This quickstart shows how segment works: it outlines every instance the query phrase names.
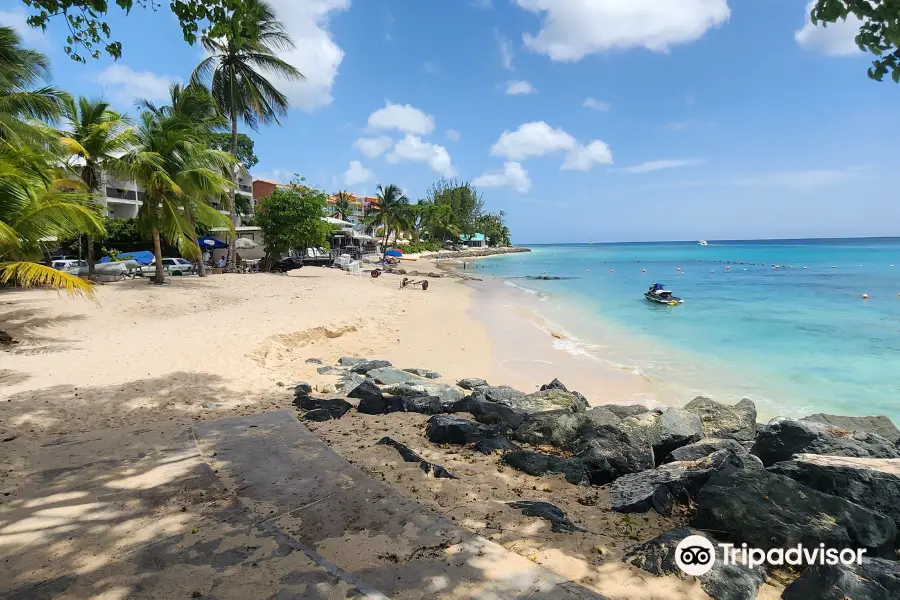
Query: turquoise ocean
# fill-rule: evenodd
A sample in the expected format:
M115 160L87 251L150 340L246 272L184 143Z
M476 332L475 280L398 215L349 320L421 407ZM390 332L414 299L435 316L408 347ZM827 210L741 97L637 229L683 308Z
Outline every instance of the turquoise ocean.
M539 317L568 334L558 347L672 387L686 400L700 393L727 401L748 397L756 402L762 416L803 416L817 411L853 415L887 414L900 424L900 238L752 241L709 241L706 247L695 242L535 245L531 253L487 258L478 262L477 271L500 278L506 285L522 293ZM674 307L651 304L642 295L655 282L662 283L686 302ZM543 274L564 279L549 281L528 279Z

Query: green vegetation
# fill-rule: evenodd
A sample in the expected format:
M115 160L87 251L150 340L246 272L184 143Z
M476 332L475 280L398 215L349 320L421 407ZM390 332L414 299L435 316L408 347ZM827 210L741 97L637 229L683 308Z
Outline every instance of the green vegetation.
M297 248L327 246L326 240L331 231L331 227L321 219L328 197L327 192L297 183L289 189L277 189L257 206L256 223L262 230L266 254L263 268L267 270L271 269L273 262L283 254Z
M345 191L339 191L335 197L335 201L333 205L333 213L335 217L340 219L345 220L351 211L350 194Z
M826 26L839 20L846 20L851 14L863 22L855 41L861 50L870 52L878 57L868 70L868 76L880 82L889 71L894 83L900 83L900 0L818 0L810 14L813 25L821 23Z
M237 148L236 157L238 161L245 169L249 169L258 164L259 160L255 153L255 145L253 140L246 134L239 133L237 137ZM230 133L215 133L210 136L209 143L211 148L224 151L231 152L232 148L232 137Z

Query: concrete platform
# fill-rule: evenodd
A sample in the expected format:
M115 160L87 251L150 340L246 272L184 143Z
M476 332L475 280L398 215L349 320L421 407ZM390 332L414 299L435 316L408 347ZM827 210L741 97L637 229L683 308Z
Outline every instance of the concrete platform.
M0 503L0 599L90 598L329 599L526 599L569 600L602 598L402 497L346 462L298 422L291 410L204 422L191 429L158 423L144 427L103 431L49 441L30 459L28 487Z

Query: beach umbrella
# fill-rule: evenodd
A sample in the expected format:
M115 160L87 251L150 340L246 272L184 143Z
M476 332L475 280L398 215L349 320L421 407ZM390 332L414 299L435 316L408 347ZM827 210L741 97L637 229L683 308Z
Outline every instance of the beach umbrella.
M398 258L403 256L403 254L400 250L394 249L393 248L386 251L384 252L385 256L395 257Z
M217 239L210 237L201 237L197 240L199 246L204 249L223 249L229 247L225 243Z

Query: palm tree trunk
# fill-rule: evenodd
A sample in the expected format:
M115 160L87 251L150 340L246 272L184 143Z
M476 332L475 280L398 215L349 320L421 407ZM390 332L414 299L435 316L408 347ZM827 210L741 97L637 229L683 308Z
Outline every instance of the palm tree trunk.
M230 192L230 201L229 215L233 226L237 227L237 213L235 196L237 184L238 174L237 170L232 170L232 179L234 186ZM233 105L231 111L231 127L232 145L231 152L235 159L237 159L238 129L238 122L237 113ZM228 237L227 266L227 271L234 271L235 263L235 234ZM232 72L231 81L231 97L234 102L235 88L234 76Z
M157 227L153 227L152 232L152 236L154 248L154 252L156 271L153 282L156 285L162 285L164 282L164 273L161 252L160 232Z
M88 267L88 279L93 282L95 278L95 265L93 247L94 240L92 235L88 234L86 237L87 245L87 249L86 256Z

